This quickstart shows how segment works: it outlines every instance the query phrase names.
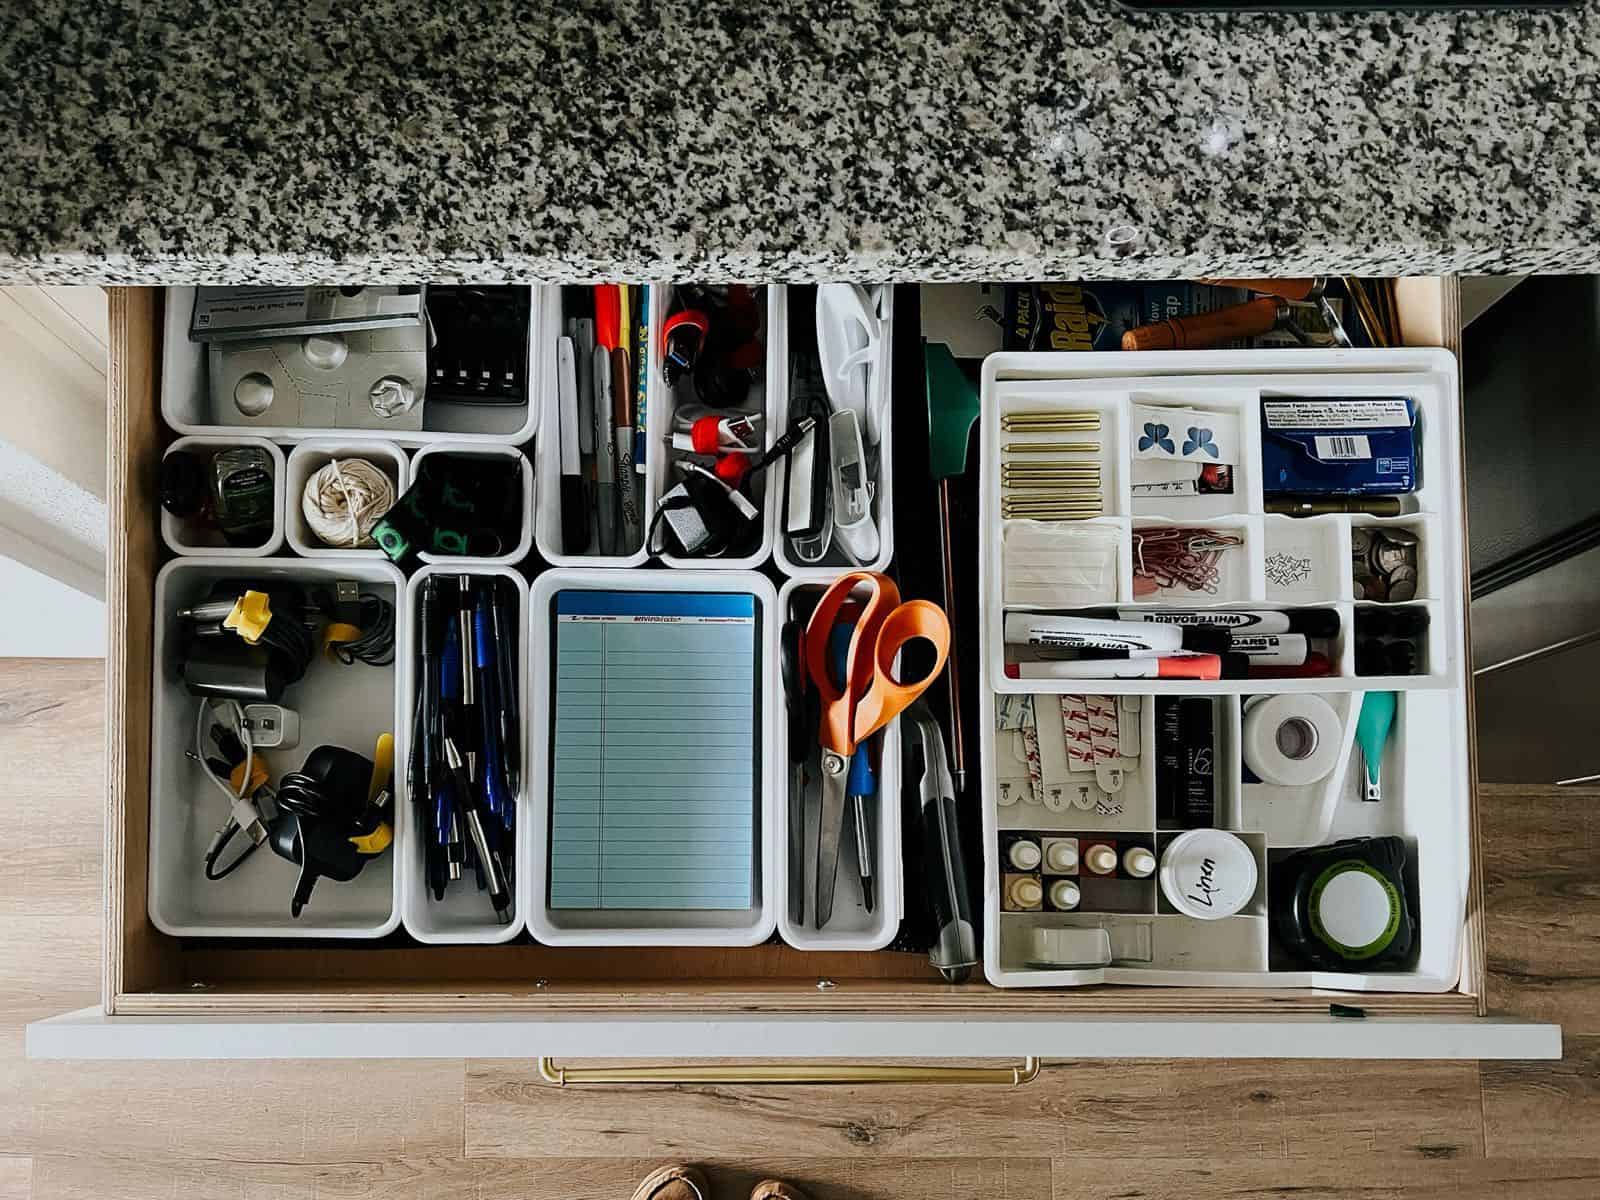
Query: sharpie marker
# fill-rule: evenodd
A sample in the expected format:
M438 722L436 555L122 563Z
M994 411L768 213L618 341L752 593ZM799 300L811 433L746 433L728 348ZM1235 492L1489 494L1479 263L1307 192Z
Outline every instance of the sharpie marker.
M1228 653L1248 659L1250 668L1270 666L1299 666L1306 662L1309 651L1308 639L1302 634L1284 634L1236 633L1230 635ZM1082 650L1077 657L1084 659L1142 659L1163 657L1168 651L1093 648ZM1188 655L1189 651L1179 651L1179 655Z
M1004 668L1008 678L1028 680L1121 679L1152 678L1214 680L1225 678L1244 678L1249 661L1232 656L1202 653L1176 656L1117 659L1085 659L1061 661L1007 663Z
M1263 666L1299 666L1306 662L1309 651L1307 636L1297 633L1235 633L1230 636L1231 651L1248 657L1252 667Z
M1310 652L1303 663L1296 665L1265 665L1253 661L1249 674L1251 678L1272 679L1325 677L1336 674L1334 663L1325 655L1317 652Z
M1009 613L1005 618L1004 637L1005 643L1055 649L1145 651L1160 654L1174 654L1182 651L1216 654L1229 650L1229 632L1223 629L1070 616L1028 613Z
M1339 633L1340 619L1337 610L1320 608L1287 610L1221 609L1212 610L1150 609L1119 608L1114 610L1116 617L1122 621L1167 624L1183 626L1220 626L1236 632L1263 633L1296 633L1311 637L1333 637Z

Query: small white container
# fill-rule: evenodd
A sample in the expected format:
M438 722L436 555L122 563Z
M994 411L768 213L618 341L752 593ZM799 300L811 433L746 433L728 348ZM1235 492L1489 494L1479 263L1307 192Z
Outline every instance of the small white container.
M1223 517L1200 523L1179 522L1135 517L1132 523L1130 552L1134 585L1138 587L1141 558L1141 536L1155 530L1178 529L1192 536L1208 530L1243 541L1221 551L1216 562L1217 577L1212 590L1194 590L1181 581L1144 594L1135 593L1133 603L1185 608L1197 608L1228 605L1235 606L1262 603L1265 592L1262 545L1262 518L1255 516Z
M217 882L203 876L205 848L226 817L228 802L185 753L193 749L198 699L189 695L177 670L177 609L199 601L217 579L287 580L330 589L340 579L354 580L396 605L396 646L408 644L409 630L404 577L388 562L265 558L242 563L236 558L192 558L170 561L156 577L152 718L148 913L162 932L179 937L380 938L399 926L400 867L410 831L397 816L392 847L349 882L320 880L299 920L290 915L290 900L300 870L263 845L236 871ZM397 666L342 665L317 654L303 679L287 689L281 703L300 714L301 741L294 749L264 751L273 780L300 767L317 745L339 745L371 758L379 733L396 734L396 774L403 772L401 690ZM243 845L237 834L221 856L224 863Z
M783 497L786 493L788 461L784 460L770 469L775 496L773 552L777 567L790 578L827 581L848 570L883 570L893 558L894 506L894 447L892 402L879 400L886 405L887 423L879 449L878 473L872 511L878 527L880 545L878 557L868 564L853 565L839 549L831 547L823 563L808 564L797 561L790 552L783 528ZM786 289L770 303L768 316L772 347L782 350L777 369L782 375L783 406L779 412L777 424L786 429L790 419L788 332L789 324L789 298ZM881 285L878 305L881 327L880 360L874 373L879 396L892 396L893 328L893 285Z
M1024 839L1013 843L1008 853L1008 858L1012 868L1019 871L1034 871L1040 867L1042 856L1039 846L1036 842Z
M777 733L781 726L780 705L759 705L759 778L757 790L757 903L744 910L704 910L554 909L549 902L554 677L552 606L562 590L668 592L736 592L754 595L759 615L757 655L762 677L763 698L779 690L777 597L768 578L757 573L590 569L547 570L534 581L529 598L531 685L528 708L530 716L530 759L525 769L530 808L532 849L518 873L519 907L528 914L529 930L541 944L569 946L752 946L768 940L776 925L782 885L776 865L782 816L778 779L786 772Z
M904 765L899 718L889 724L879 738L875 881L878 891L874 912L868 914L861 901L853 827L853 812L846 811L831 919L823 929L815 928L815 853L821 801L820 748L810 749L807 783L803 800L804 838L800 859L805 871L802 920L794 921L788 907L790 862L789 821L791 770L786 709L776 704L777 761L782 767L781 781L773 785L779 797L775 840L778 844L777 924L784 941L799 950L880 950L893 940L904 912L903 830L900 798ZM777 602L778 626L789 620L797 593L804 589L819 596L825 584L792 578L779 590ZM781 687L769 694L784 695Z
M673 413L678 404L694 401L693 385L680 382L678 389L670 388L662 374L660 337L653 333L650 366L647 465L648 493L652 499L646 513L647 534L659 498L675 487L681 476L672 466L681 455L666 443L673 427ZM764 414L763 446L770 446L784 432L788 385L787 354L786 289L777 284L761 289L762 327L758 336L764 341L765 379L752 390L753 406ZM711 570L749 570L762 564L771 556L782 502L781 478L776 464L755 475L749 485L750 497L760 510L761 537L750 553L736 557L708 558L660 553L660 561L670 567ZM652 288L652 331L660 330L667 314L672 288Z
M422 430L403 430L250 425L250 433L287 443L324 435L358 442L391 440L410 447L441 440L472 442L479 444L521 443L533 437L539 426L538 388L530 381L530 402L526 405L475 405L428 402L425 395ZM226 434L240 427L217 421L209 390L206 345L188 338L196 288L173 285L165 289L161 368L161 413L167 424L179 434ZM543 356L538 334L542 320L542 288L532 288L527 378L534 382Z
M1069 879L1059 879L1050 884L1048 895L1051 907L1057 911L1069 911L1077 909L1081 901L1081 889L1076 881Z
M508 580L518 596L513 618L518 644L514 663L517 682L522 783L516 798L515 870L520 875L530 858L532 846L528 797L530 789L527 767L529 757L528 582L510 567L431 564L414 573L405 589L409 635L397 653L406 721L397 737L397 811L409 834L400 861L401 914L406 931L424 944L497 944L513 940L526 926L527 899L521 886L514 888L512 922L502 925L495 918L486 892L479 891L470 872L447 887L444 901L436 901L428 891L424 844L419 832L418 797L411 794L403 764L411 763L413 726L412 718L421 684L419 657L420 629L415 620L422 582L431 576L466 575Z
M1162 855L1159 876L1161 891L1166 900L1181 914L1201 920L1217 920L1237 914L1249 904L1256 891L1259 874L1255 855L1241 838L1220 829L1196 829L1181 834L1169 843Z
M1127 518L1095 518L1081 521L1012 520L1005 522L1002 536L1001 599L1007 610L1055 609L1132 603L1133 595L1130 523ZM1091 561L1103 551L1106 559L1104 576L1096 584L1094 568L1081 562L1069 566L1061 560L1077 554Z
M1121 448L1103 464L1108 512L1133 510L1133 523L1238 524L1248 530L1248 583L1236 604L1273 606L1290 602L1289 596L1268 596L1265 573L1268 525L1281 540L1288 519L1265 513L1260 463L1260 400L1275 395L1318 397L1405 396L1416 405L1425 465L1418 490L1401 498L1407 515L1384 519L1333 515L1317 525L1318 593L1297 589L1292 602L1339 608L1346 626L1331 648L1333 676L1272 679L1272 690L1285 692L1375 688L1410 690L1455 688L1465 668L1462 597L1444 585L1465 570L1459 527L1459 383L1456 362L1447 352L1435 350L1308 350L1038 353L1004 352L988 356L983 366L980 510L981 586L988 681L998 693L1056 692L1238 694L1262 690L1258 679L1183 680L1114 678L1092 681L1009 678L1003 632L1003 524L1000 513L1000 413L1092 408L1101 410L1103 450L1111 452L1110 430ZM1357 523L1410 528L1424 538L1417 585L1432 618L1419 673L1400 677L1356 677L1350 628L1349 530ZM1238 412L1243 456L1231 496L1189 498L1185 503L1130 497L1126 464L1131 406L1138 402ZM1197 608L1196 602L1162 598L1163 603Z
M1186 382L1169 386L1147 380L1130 392L1128 436L1130 511L1136 516L1159 516L1183 523L1205 524L1228 515L1261 512L1262 504L1258 392L1254 388L1217 386L1193 387ZM1146 432L1141 415L1166 419L1175 445L1184 443L1188 418L1179 416L1186 410L1198 412L1200 423L1231 421L1236 434L1231 493L1190 495L1181 497L1145 495L1132 490L1142 461L1132 458Z
M249 435L216 436L196 435L176 439L165 452L194 451L209 457L219 451L237 447L249 447L264 450L271 460L274 483L274 517L272 534L259 546L244 547L228 545L218 529L200 526L175 516L162 507L160 519L162 537L167 546L177 554L218 558L259 558L274 555L282 547L285 535L286 462L282 450L267 439Z
M294 445L288 457L287 482L284 492L284 523L290 547L298 554L309 557L386 559L383 551L374 545L365 547L335 546L324 543L313 531L304 511L304 491L309 480L332 460L365 459L389 477L397 501L410 483L409 463L403 448L392 442L350 442L340 439L311 439Z
M1340 515L1302 517L1269 514L1263 517L1264 583L1266 599L1271 604L1311 604L1349 598L1351 569L1347 517Z
M650 556L644 543L628 554L614 555L571 553L563 545L561 481L561 434L556 345L565 332L560 285L544 285L535 290L541 293L541 320L536 325L541 350L537 357L540 368L535 394L542 411L539 436L534 452L537 457L537 502L534 508L534 539L541 556L553 566L579 568L642 566ZM646 463L654 463L668 451L660 442L655 424L656 392L664 387L654 360L658 354L660 321L670 284L650 284L649 340L653 365L648 373L645 409L639 416L646 422ZM636 473L644 527L647 531L656 508L660 472Z
M1407 601L1369 601L1373 603L1406 603L1440 598L1443 548L1438 518L1428 514L1420 514L1391 518L1379 518L1357 514L1342 519L1350 523L1351 537L1358 529L1372 536L1391 530L1401 530L1418 538L1416 594ZM1347 554L1345 563L1341 564L1349 583L1350 595L1354 597L1351 555Z
M532 545L535 475L529 456L516 446L500 446L453 442L433 442L420 449L413 458L408 485L420 478L422 467L428 456L439 454L458 456L516 460L520 472L522 509L517 543L510 551L496 555L480 556L457 556L420 552L418 556L422 562L450 565L465 569L474 564L491 564L514 565L528 557Z

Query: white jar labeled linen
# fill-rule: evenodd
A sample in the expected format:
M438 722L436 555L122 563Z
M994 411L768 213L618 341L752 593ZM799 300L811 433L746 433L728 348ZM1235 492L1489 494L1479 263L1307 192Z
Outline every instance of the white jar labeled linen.
M1180 913L1199 919L1219 919L1237 914L1249 903L1256 889L1258 872L1255 856L1244 841L1231 833L1214 829L1196 829L1174 838L1162 855L1159 878L1163 895Z

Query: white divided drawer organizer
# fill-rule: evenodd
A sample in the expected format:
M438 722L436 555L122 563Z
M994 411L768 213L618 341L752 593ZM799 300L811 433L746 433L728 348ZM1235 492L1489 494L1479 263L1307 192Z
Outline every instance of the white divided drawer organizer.
M981 689L986 975L998 987L1037 987L1100 983L1440 992L1455 988L1460 977L1469 872L1470 788L1463 624L1460 457L1455 359L1447 353L1419 351L995 355L986 360L983 385L982 504L985 687ZM1327 675L1291 678L1029 678L1026 663L1048 655L1005 633L1007 621L1043 608L1027 590L1007 596L1007 543L1021 522L1005 518L1001 463L1017 461L1016 443L1047 435L1022 433L1005 416L1062 411L1098 413L1098 448L1105 513L1093 521L1049 523L1065 539L1111 537L1117 556L1096 597L1075 596L1078 615L1139 617L1141 609L1205 609L1337 616L1337 633L1317 641L1329 658ZM1261 402L1276 397L1344 399L1405 397L1415 404L1422 480L1397 516L1266 514L1261 473ZM1269 894L1287 853L1354 837L1402 838L1412 878L1416 945L1405 967L1314 969L1279 947L1269 933ZM1239 446L1231 493L1158 498L1134 492L1131 468L1135 443L1166 432L1130 421L1136 406L1221 413L1237 422ZM1197 697L1211 706L1212 817L1193 821L1178 811L1158 812L1158 721L1177 699ZM1167 846L1195 826L1225 831L1220 850L1239 854L1243 892L1233 915L1204 920L1176 906L1162 878ZM1237 533L1210 591L1192 591L1180 581L1134 593L1140 531L1174 525ZM1401 604L1367 604L1353 599L1351 537L1389 528L1419 536L1416 597ZM1424 611L1429 619L1414 674L1358 674L1354 631L1372 609ZM1308 782L1266 782L1246 772L1248 736L1266 737L1273 721L1308 721L1320 742ZM1381 764L1382 801L1363 800L1360 753L1351 747L1364 695L1395 692L1395 722ZM1071 765L1068 750L1099 719L1123 733L1112 791L1089 761ZM1063 869L1033 868L1034 849L1009 849L1019 835L1048 860L1055 840L1072 839L1076 854L1060 849ZM1097 847L1107 845L1120 857L1136 847L1154 852L1135 873ZM1076 904L1054 906L1048 896L1057 878L1077 885ZM1115 867L1102 876L1089 867L1091 853ZM1231 865L1217 852L1218 877Z
M765 479L760 548L744 559L650 563L650 553L568 554L562 544L559 427L552 347L566 325L560 287L533 288L528 410L430 406L418 431L220 425L206 397L204 357L185 336L193 289L113 290L111 707L128 732L111 757L107 990L104 1006L30 1026L29 1053L49 1057L601 1057L863 1058L1029 1056L1030 1065L966 1078L1027 1080L1042 1056L1301 1056L1492 1057L1559 1054L1558 1030L1483 1020L1463 974L1471 850L1456 367L1439 351L993 355L983 370L980 587L979 757L961 819L981 805L983 975L952 986L921 955L890 950L912 905L900 801L918 762L898 721L880 734L875 856L877 905L866 911L846 826L831 921L817 929L813 910L818 764L790 745L780 637L850 563L796 564L785 549L782 462ZM552 750L558 743L562 595L750 597L757 622L750 669L758 687L750 905L719 910L595 907L555 902ZM185 754L194 742L195 702L169 668L175 606L201 598L213 581L245 576L323 586L347 579L395 604L396 659L386 666L315 661L285 703L302 714L302 748L333 740L370 755L378 733L395 733L393 845L350 883L322 882L299 920L287 911L295 868L266 851L239 880L206 883L198 866L224 803ZM1231 531L1241 539L1208 604L1231 608L1334 610L1344 632L1326 644L1333 672L1324 679L1039 681L1010 678L1004 641L1005 520L1000 517L998 415L1050 408L1098 410L1104 515L1068 525L1116 548L1098 609L1194 603L1135 593L1134 533L1176 520ZM433 899L427 846L429 819L408 781L413 716L421 689L419 592L461 576L497 583L514 596L521 773L509 920L499 920L469 876ZM1209 923L1177 914L1153 877L1116 880L1115 913L1096 911L1086 879L1078 912L1002 912L1003 854L1020 833L1160 851L1178 833L1158 816L1157 705L1164 697L1205 697L1214 706L1215 826L1243 840L1259 878L1237 915ZM523 457L521 540L497 557L427 560L406 577L379 554L318 545L295 515L296 485L327 456L358 452L379 462L401 492L432 453ZM1425 460L1422 485L1399 518L1268 516L1256 459L1261 393L1408 395L1420 406ZM1399 835L1411 850L1420 938L1408 969L1369 974L1288 969L1271 947L1267 893L1284 851L1365 834ZM162 566L157 505L141 485L173 432L239 444L261 439L277 471L275 536L236 555L161 525L173 557ZM1237 413L1246 446L1233 493L1179 513L1131 494L1128 407L1139 396ZM1027 766L999 713L1063 722L1062 696L1105 696L1130 736L1115 804L1036 803ZM1365 528L1409 530L1421 540L1414 601L1431 619L1417 675L1366 677L1356 674L1351 546ZM1243 782L1247 703L1280 696L1322 698L1342 722L1332 771L1313 788ZM671 485L664 435L676 402L661 373L659 335L673 289L653 284L648 309L646 504ZM1378 687L1401 696L1377 805L1358 799L1349 715ZM761 288L767 444L784 430L790 409L790 290ZM1121 956L1095 966L1038 966L1031 930L1105 927ZM893 288L864 289L880 324L867 392L888 408ZM880 568L892 562L892 438L886 428L876 454ZM1338 1019L1326 1006L1344 993L1372 993L1369 1020ZM1305 558L1305 573L1274 569L1275 555ZM686 702L665 685L650 702ZM1163 996L1137 984L1187 985Z

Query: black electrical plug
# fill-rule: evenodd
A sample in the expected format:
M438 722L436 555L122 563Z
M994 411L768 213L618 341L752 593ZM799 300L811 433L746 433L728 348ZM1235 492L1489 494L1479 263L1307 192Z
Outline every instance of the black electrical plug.
M276 854L302 868L291 902L291 913L297 919L306 905L318 878L326 877L342 883L355 878L369 860L386 850L390 840L384 805L369 802L368 791L374 764L362 755L337 746L323 745L310 752L301 770L284 775L276 795L280 814L273 820L268 840Z

